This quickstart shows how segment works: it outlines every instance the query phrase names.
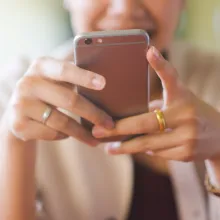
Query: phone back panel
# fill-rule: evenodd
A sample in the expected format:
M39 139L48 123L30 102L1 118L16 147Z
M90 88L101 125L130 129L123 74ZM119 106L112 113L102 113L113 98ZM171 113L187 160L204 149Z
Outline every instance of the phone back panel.
M94 72L104 76L106 79L106 87L101 91L96 91L78 86L78 92L85 97L104 110L116 120L143 113L148 112L149 92L150 91L149 82L148 63L146 59L146 52L149 46L149 39L147 33L141 30L130 30L126 31L95 32L78 36L74 40L75 50L74 52L75 64L80 67ZM93 43L90 45L85 45L85 39L89 38L92 38ZM99 42L101 38L102 43Z

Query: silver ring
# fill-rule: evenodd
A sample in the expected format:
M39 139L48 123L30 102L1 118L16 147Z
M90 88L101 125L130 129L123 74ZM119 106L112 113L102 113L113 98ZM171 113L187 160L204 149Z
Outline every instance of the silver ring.
M52 112L52 108L48 106L47 107L42 116L42 123L45 124L46 124L46 123Z

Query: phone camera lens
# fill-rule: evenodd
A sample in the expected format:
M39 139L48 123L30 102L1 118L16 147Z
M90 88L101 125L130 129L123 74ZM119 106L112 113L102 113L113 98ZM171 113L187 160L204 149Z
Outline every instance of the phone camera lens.
M85 38L85 44L88 45L92 44L92 39L91 38L87 38L86 40Z

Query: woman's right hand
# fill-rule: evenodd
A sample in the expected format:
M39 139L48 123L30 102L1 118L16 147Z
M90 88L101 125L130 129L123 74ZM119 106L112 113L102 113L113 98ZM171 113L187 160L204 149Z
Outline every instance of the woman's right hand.
M71 62L56 60L52 58L44 57L36 60L29 68L23 77L18 81L7 109L7 113L9 122L9 127L12 134L23 141L36 140L59 140L69 137L74 137L79 140L92 146L96 146L98 142L92 135L92 134L83 128L78 122L59 111L56 109L59 108L64 109L88 120L94 124L103 126L109 129L113 128L114 124L112 118L89 101L77 93L74 87L78 85L91 89L98 90L102 90L105 86L105 81L104 77L92 72L80 68L76 66ZM42 121L42 117L48 106L52 108L52 112L45 124Z

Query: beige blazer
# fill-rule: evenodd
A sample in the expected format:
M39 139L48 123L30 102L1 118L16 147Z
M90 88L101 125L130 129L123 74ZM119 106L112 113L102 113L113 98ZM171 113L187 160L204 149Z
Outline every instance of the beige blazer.
M134 174L131 157L126 155L120 156L112 156L106 155L101 145L97 148L91 148L73 139L56 142L39 142L37 163L36 170L36 179L40 194L39 196L43 203L43 208L41 203L37 203L40 219L51 220L126 220L132 199L132 191ZM194 163L190 163L170 162L169 165L173 182L178 210L180 220L220 220L220 199L210 195L207 198L201 179L203 171L199 165ZM204 53L195 49L191 46L180 43L176 43L171 50L171 59L175 67L178 69L180 76L193 91L199 96L217 108L220 107L219 93L220 73L220 57ZM0 115L4 108L14 85L16 81L24 72L27 66L24 60L18 72L14 70L10 72L10 80L6 78L0 81ZM61 48L52 55L58 58L63 58L67 52L72 48L68 42L67 45Z

